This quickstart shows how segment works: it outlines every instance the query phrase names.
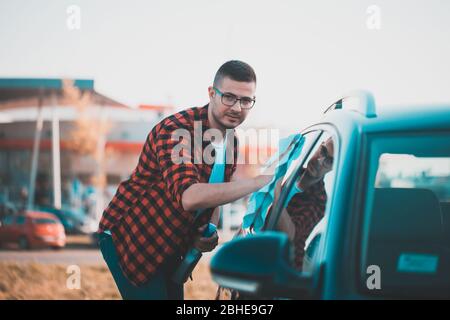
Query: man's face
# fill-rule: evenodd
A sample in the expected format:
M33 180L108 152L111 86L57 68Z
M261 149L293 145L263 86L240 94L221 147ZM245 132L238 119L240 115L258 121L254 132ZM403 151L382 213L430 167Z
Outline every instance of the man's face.
M250 110L241 108L240 101L236 101L235 106L228 106L222 103L222 96L212 87L208 87L210 104L213 120L224 129L233 129L242 123L248 115L249 111ZM254 82L241 82L235 81L225 76L216 88L223 94L231 94L239 98L247 97L247 98L255 99L256 85Z
M327 173L332 170L333 162L334 146L331 138L322 143L317 151L313 155L308 163L306 171L310 177L316 180L322 179L325 175Z

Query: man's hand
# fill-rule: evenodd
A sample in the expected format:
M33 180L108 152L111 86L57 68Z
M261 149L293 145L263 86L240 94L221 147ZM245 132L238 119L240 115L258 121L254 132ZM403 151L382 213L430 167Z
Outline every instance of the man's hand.
M211 251L217 246L218 242L218 235L217 231L210 237L203 237L202 235L204 231L207 227L208 225L206 224L199 228L198 229L199 234L195 237L194 242L194 247L198 249L199 251L204 252L209 252Z

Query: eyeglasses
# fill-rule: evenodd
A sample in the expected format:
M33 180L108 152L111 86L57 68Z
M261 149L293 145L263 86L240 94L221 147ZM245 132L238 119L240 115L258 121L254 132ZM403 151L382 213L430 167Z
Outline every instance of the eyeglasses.
M332 157L334 156L330 156L327 149L325 145L322 144L320 147L320 154L323 160L322 160L324 165L328 167L331 167L333 163L334 158Z
M255 98L245 97L239 98L233 94L229 93L223 93L218 89L214 87L213 88L221 97L221 102L225 105L231 107L235 105L238 100L242 109L250 109L254 106L255 102Z

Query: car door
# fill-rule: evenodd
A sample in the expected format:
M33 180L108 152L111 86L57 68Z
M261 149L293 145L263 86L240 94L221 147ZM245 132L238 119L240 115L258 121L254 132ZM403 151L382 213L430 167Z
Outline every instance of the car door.
M13 241L18 241L22 236L26 235L26 222L27 218L24 216L17 216L14 222L13 227Z
M0 241L3 242L10 242L13 237L13 228L14 230L13 224L15 220L15 216L8 216L3 219L2 224L0 228Z

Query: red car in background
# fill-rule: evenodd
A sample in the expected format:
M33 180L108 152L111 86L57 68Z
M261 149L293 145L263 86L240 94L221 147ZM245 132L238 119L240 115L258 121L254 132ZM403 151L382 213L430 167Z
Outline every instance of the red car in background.
M51 247L56 249L64 247L66 243L65 231L63 226L56 216L49 213L33 211L28 211L24 214L5 217L0 223L0 245L10 243L17 244L22 249L28 249L40 247Z

